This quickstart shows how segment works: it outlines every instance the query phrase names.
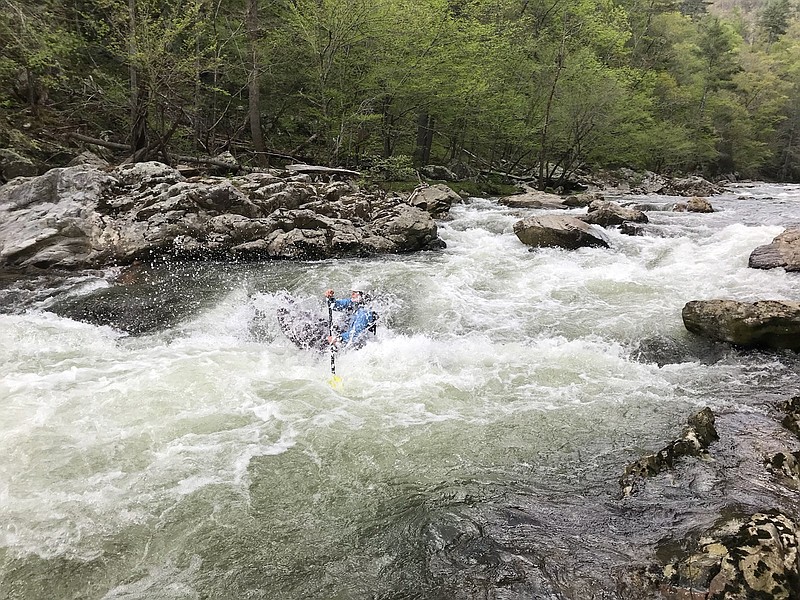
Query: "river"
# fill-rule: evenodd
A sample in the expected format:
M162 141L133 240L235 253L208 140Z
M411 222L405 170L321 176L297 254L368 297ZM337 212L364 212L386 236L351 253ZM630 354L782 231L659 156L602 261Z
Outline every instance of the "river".
M749 253L800 220L800 186L739 184L711 200L717 213L701 214L651 210L645 236L627 236L609 229L611 249L527 250L511 231L514 222L529 213L477 198L456 206L439 227L446 250L370 259L250 264L209 263L147 266L127 286L114 282L114 271L9 280L0 290L0 596L9 600L114 599L642 598L625 584L628 570L666 556L723 515L783 507L796 512L800 495L774 481L761 462L774 448L798 449L798 441L781 430L776 405L800 390L800 358L789 352L746 352L697 339L683 329L680 310L690 299L800 299L800 275L747 268ZM298 350L283 336L273 315L289 295L323 314L322 292L330 286L343 296L353 280L367 281L381 317L376 340L363 349L335 356L342 389L329 386L329 358ZM621 498L618 480L627 464L679 437L688 417L708 405L715 411L720 437L707 460L685 459L675 471L658 476L630 498ZM105 326L72 320L62 308L89 305ZM677 198L625 197L663 208Z

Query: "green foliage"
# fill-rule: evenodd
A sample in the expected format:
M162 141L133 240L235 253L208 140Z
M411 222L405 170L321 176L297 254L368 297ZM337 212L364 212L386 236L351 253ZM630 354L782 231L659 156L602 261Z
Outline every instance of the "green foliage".
M578 169L626 166L664 171L739 172L750 176L799 177L800 157L795 131L800 129L800 30L788 0L768 0L760 14L755 36L738 15L708 14L703 0L298 0L257 3L255 31L245 23L248 1L157 0L77 0L73 2L0 0L0 111L23 111L43 120L48 110L67 127L95 134L111 130L114 141L135 140L137 121L155 152L176 151L209 154L229 150L245 161L253 157L248 121L249 91L258 89L264 137L273 154L324 164L357 166L383 178L416 181L411 159L424 145L434 163L455 161L538 179L540 187L556 187Z
M418 177L411 158L406 155L397 155L386 158L375 156L368 157L364 160L363 167L370 176L379 179L387 181L408 181L413 180L418 182Z

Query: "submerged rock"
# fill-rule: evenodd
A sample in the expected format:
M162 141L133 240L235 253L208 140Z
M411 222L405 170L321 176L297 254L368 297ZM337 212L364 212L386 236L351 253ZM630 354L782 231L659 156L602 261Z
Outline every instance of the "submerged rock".
M514 232L523 244L534 247L558 247L568 249L577 249L583 247L609 247L609 242L601 231L574 217L563 215L545 215L537 217L530 217L517 222L513 226Z
M787 271L800 271L800 228L792 228L786 230L773 239L770 244L757 247L751 254L749 258L748 267L762 269L783 268Z
M716 299L712 300L687 302L682 311L683 322L688 331L713 340L722 341L748 348L787 349L800 351L800 302L778 301L760 301L752 303Z

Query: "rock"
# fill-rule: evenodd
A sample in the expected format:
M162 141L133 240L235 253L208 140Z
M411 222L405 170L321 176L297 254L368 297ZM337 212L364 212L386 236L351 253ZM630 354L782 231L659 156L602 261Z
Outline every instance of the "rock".
M673 468L678 458L686 456L699 456L706 453L708 447L715 441L719 439L715 427L715 417L710 408L706 408L688 419L688 426L684 431L679 439L673 441L657 453L646 456L626 467L620 482L625 495L631 494L635 489L638 482L641 478L653 476L668 468Z
M609 247L609 242L602 232L578 219L567 215L545 215L537 217L530 217L516 222L513 227L514 232L523 244L534 247L558 247L568 249L575 249L583 247Z
M786 451L779 452L766 460L765 463L768 469L787 479L800 483L800 452L791 452Z
M748 348L756 348L800 350L800 302L778 301L760 301L753 303L740 302L728 300L689 301L682 310L682 317L686 330L709 339L726 342Z
M620 233L631 236L641 236L645 235L645 230L642 226L628 222L627 221L619 225Z
M589 205L587 214L579 217L582 221L592 224L599 225L605 227L616 225L620 225L626 222L647 223L649 218L641 211L634 209L625 208L615 202L603 201L594 201Z
M714 212L712 205L705 198L693 197L688 201L675 204L673 207L673 212L685 212L708 213Z
M479 175L480 171L465 163L456 161L449 164L448 167L458 180L459 181L476 177Z
M759 598L778 600L797 600L800 587L800 561L798 555L799 534L797 524L787 515L777 511L752 514L745 522L734 520L725 522L699 539L697 551L673 561L663 569L660 586L668 598L684 598L701 597L711 600L743 600Z
M212 168L212 172L219 174L230 173L235 173L239 171L241 167L234 155L230 151L226 151L214 157L214 161L217 163Z
M773 239L771 244L759 246L752 252L749 258L748 267L762 269L783 268L787 271L800 271L800 228L792 228L786 230Z
M688 177L673 179L659 192L667 195L690 196L696 197L703 196L710 196L723 193L724 189L720 186L716 185L701 177L697 176L692 176Z
M383 192L367 193L348 183L310 183L305 176L276 177L271 172L232 178L202 177L189 180L167 165L153 162L124 165L108 172L86 165L52 170L40 177L16 180L0 188L0 267L31 268L87 268L129 263L135 260L160 256L200 259L330 258L348 256L364 256L381 252L406 252L443 247L432 215Z
M342 176L346 178L357 178L363 176L360 172L347 169L321 166L301 164L290 164L285 167L287 171L311 175Z
M577 208L587 207L594 202L601 202L605 200L605 198L602 193L595 191L591 192L587 192L580 194L575 194L567 196L563 201L563 204L568 207Z
M422 176L433 180L455 182L459 181L459 177L451 170L447 167L439 165L427 165L420 168L419 172Z
M564 202L561 197L557 195L535 190L530 190L524 193L497 199L499 204L513 208L544 209L565 209L570 208Z
M12 150L4 148L0 150L0 182L9 181L17 177L32 177L38 175L38 167L33 161Z
M424 185L418 186L409 197L407 202L411 205L426 211L431 214L434 218L442 218L448 214L453 203L461 202L462 198L448 186L441 184L434 185Z
M782 421L782 425L799 437L800 437L800 396L796 396L782 404L781 408L786 414Z
M82 152L68 163L68 166L87 165L96 167L100 169L107 168L110 166L109 162L94 153L87 150Z

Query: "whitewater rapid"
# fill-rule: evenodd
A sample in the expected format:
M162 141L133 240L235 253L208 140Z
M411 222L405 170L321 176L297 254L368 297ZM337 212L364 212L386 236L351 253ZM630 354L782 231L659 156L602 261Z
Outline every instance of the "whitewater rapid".
M56 315L56 303L115 288L114 272L81 274L54 281L44 278L0 290L0 596L14 599L290 598L440 597L442 581L462 566L445 558L457 543L442 531L481 531L477 518L512 500L536 514L568 513L536 540L544 553L569 562L572 575L600 580L619 535L610 514L596 515L589 506L615 499L623 466L677 436L689 415L708 405L720 415L765 414L770 403L795 393L799 382L796 356L782 353L747 353L703 344L685 331L679 314L686 301L715 298L798 300L800 280L794 273L748 269L748 254L800 219L800 187L757 184L711 198L713 215L650 210L646 235L631 237L609 229L611 249L529 250L512 234L513 223L529 213L485 199L469 199L438 225L447 249L410 255L336 261L152 266L124 294L158 308L160 297L173 297L169 322L138 336ZM369 281L381 319L376 340L362 350L336 355L342 390L329 387L329 358L296 349L281 333L274 315L289 295L324 315L323 291L330 286L343 295L352 281ZM714 480L697 484L716 499L702 511L666 507L671 521L712 522L727 495L750 494ZM652 521L634 516L613 563L632 560L659 538ZM677 199L640 197L641 202L669 204ZM597 562L574 558L588 546Z

